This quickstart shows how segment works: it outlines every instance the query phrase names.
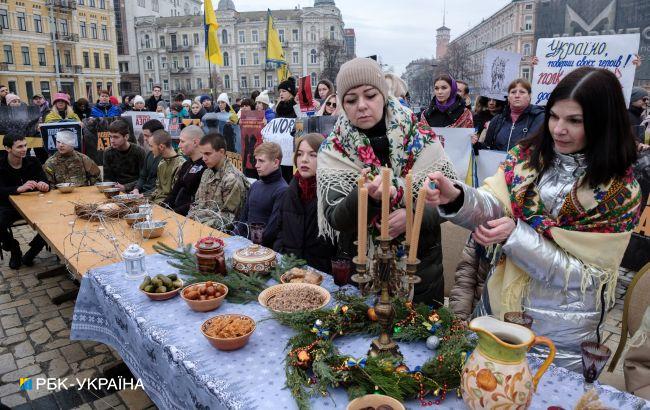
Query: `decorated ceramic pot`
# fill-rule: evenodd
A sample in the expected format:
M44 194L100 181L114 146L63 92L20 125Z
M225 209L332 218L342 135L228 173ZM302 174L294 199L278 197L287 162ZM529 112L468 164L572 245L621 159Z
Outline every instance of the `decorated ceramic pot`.
M245 274L256 273L260 274L270 272L276 265L276 253L271 249L255 244L248 247L236 251L233 257L233 269Z
M484 316L473 319L468 327L479 336L478 345L465 364L461 376L461 388L463 400L470 409L521 408L528 408L539 380L552 362L555 355L555 347L552 341L546 337L536 336L531 330L519 325L504 322L492 317ZM543 344L548 346L550 350L549 355L535 375L531 374L526 357L527 352L531 346L536 344Z
M207 237L200 240L195 244L197 263L199 271L202 275L222 274L226 275L226 268L224 254L224 242L218 238Z

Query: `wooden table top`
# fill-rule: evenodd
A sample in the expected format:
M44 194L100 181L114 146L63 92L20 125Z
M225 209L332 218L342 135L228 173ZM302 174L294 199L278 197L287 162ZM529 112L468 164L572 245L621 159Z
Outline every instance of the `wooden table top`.
M81 187L75 189L73 193L63 194L56 190L44 194L32 193L10 196L11 201L26 221L37 230L58 256L65 261L70 271L79 278L91 269L121 261L121 254L130 243L138 243L148 255L156 252L152 248L158 241L177 248L181 244L193 243L206 236L226 237L228 236L208 226L174 213L157 205L153 207L153 219L166 221L167 225L161 238L144 239L122 219L114 219L103 222L92 222L77 217L74 213L74 203L97 203L106 201L106 197L94 187ZM179 242L179 233L182 238Z

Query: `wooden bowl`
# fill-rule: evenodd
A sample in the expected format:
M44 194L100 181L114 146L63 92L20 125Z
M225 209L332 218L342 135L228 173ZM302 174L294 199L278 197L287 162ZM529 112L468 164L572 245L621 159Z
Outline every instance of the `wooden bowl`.
M236 314L227 314L223 315L219 315L206 320L201 326L201 331L208 340L211 345L217 349L227 351L240 349L247 343L256 328L256 324L254 320L248 316ZM234 317L250 321L252 323L252 327L251 331L244 335L233 338L220 338L209 336L205 333L212 320L222 317Z
M167 222L165 221L143 221L132 224L132 228L140 232L143 238L149 239L161 237L163 233Z
M258 303L268 309L277 312L281 312L268 307L268 301L277 295L282 292L308 288L312 289L322 297L322 302L319 306L309 309L304 309L300 311L307 311L321 309L329 303L331 298L330 293L323 287L316 285L304 283L286 283L272 286L261 292L258 297Z
M185 298L185 292L192 290L192 288L197 287L206 283L207 282L194 283L196 284L189 285L183 289L180 293L181 297L188 305L192 310L199 312L206 312L214 310L218 308L223 302L225 298L228 293L228 287L225 285L217 282L213 282L213 285L220 288L225 291L220 297L208 300L193 300Z
M75 185L74 183L58 183L60 184L56 184L56 186L57 190L61 193L70 193L74 191Z
M114 182L107 181L105 182L97 182L95 185L99 191L99 192L103 192L105 189L114 187L117 184Z
M176 296L183 287L182 286L174 290L163 293L156 293L146 292L143 290L139 290L146 295L152 300L157 301L161 301L170 299Z
M387 405L391 407L395 410L406 410L403 404L397 400L389 396L377 394L369 394L358 398L351 401L346 408L346 410L359 410L364 409L370 407L376 408L382 405Z
M280 276L281 283L306 283L318 285L320 286L323 280L323 275L318 272L306 269L298 268L293 268ZM292 279L296 279L295 276L300 274L308 275L312 277L314 282L303 279L298 279L298 281L292 282Z
M109 187L111 188L106 188L102 191L107 198L112 198L120 193L120 189L119 188Z
M132 213L124 216L124 220L126 221L129 226L131 226L135 223L144 221L146 220L146 216L145 214L137 213Z

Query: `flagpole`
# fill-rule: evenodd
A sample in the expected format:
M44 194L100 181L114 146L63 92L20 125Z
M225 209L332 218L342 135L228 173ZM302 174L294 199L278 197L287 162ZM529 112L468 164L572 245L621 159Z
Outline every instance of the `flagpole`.
M207 61L208 59L209 78L210 96L212 100L213 102L214 100L214 91L213 78L211 68L210 54L209 35L209 27L208 29L204 39L208 53L207 52L208 56ZM208 26L207 25L206 13L205 6L204 8L204 27Z
M268 89L268 84L266 83L267 79L268 56L269 31L270 13L270 9L268 9L267 14L267 27L266 34L267 32L266 41L266 53L265 57L264 74L264 80L265 88L263 89Z

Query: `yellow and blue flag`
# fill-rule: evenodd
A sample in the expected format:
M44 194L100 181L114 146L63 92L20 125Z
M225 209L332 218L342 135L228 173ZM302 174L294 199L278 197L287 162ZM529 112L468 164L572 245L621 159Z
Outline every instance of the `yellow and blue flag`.
M266 63L272 63L276 68L278 79L281 82L287 79L291 74L289 70L284 52L280 40L279 34L275 27L270 9L268 9L267 16L267 36L266 59Z
M223 57L220 48L218 36L218 31L219 25L217 21L215 12L211 0L204 0L204 19L205 41L205 57L212 63L223 66Z

